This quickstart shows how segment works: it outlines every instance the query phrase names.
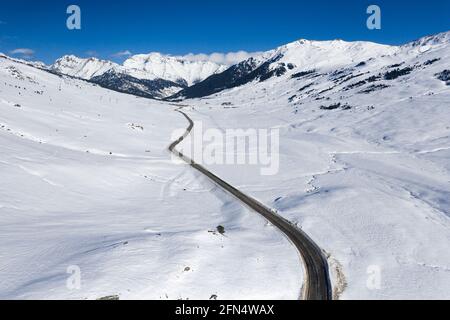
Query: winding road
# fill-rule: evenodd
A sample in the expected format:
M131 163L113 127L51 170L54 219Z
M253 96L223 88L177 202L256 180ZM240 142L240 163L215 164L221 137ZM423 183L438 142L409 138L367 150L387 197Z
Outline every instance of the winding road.
M241 202L261 215L288 237L298 250L303 260L305 273L305 281L303 285L302 299L306 300L332 300L332 289L327 260L321 248L313 242L313 241L307 234L287 220L280 216L273 210L269 208L247 195L243 193L189 158L175 149L191 132L194 127L194 123L187 114L179 109L175 110L184 116L189 121L189 126L184 135L172 143L169 147L170 152L171 152L207 177L223 189L237 198Z

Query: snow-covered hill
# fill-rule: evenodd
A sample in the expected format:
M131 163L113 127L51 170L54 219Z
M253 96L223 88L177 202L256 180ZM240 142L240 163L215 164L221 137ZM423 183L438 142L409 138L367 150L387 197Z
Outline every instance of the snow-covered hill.
M57 60L49 69L54 72L87 80L94 80L94 82L110 89L116 89L121 92L139 95L145 97L162 98L172 95L180 90L203 80L215 73L225 70L226 66L207 61L190 61L185 58L165 55L158 53L152 53L132 56L121 65L110 61L93 58L84 59L72 55L64 56Z
M172 163L168 149L174 130L185 130L189 123L174 110L174 105L115 92L71 77L59 76L5 56L0 58L0 255L0 299L94 299L116 295L121 299L209 299L215 296L220 299L272 297L278 299L297 298L302 277L296 251L278 231L184 165ZM217 226L224 226L225 236L217 232Z
M172 99L179 99L204 97L228 89L255 82L263 82L274 77L279 77L289 82L295 81L294 78L301 78L307 76L309 71L309 77L314 76L320 77L316 82L322 84L329 81L321 78L322 75L338 78L342 80L346 77L361 77L358 71L371 69L370 66L387 68L415 57L415 55L425 53L430 50L435 50L443 46L448 46L449 32L427 37L403 46L390 46L367 42L346 42L341 40L327 41L317 41L299 40L247 60L233 66L221 73L215 74L203 81L179 92Z
M208 61L191 61L181 57L165 55L158 53L152 53L148 54L142 54L133 56L126 60L123 65L128 70L133 70L130 72L141 72L151 79L152 78L159 78L175 82L180 82L186 86L190 86L205 79L213 74L223 72L227 67L227 66Z
M277 49L261 59L249 60L207 80L181 93L204 97L183 100L194 109L189 115L208 130L276 128L280 129L280 169L277 175L262 177L257 167L249 165L238 166L210 165L209 169L240 189L276 209L282 215L300 226L328 253L336 296L345 299L448 299L450 257L447 253L450 239L450 32L421 39L403 46L389 47L366 43L348 43L336 41L322 43L301 41ZM207 145L208 150L220 149L220 140Z
M56 72L66 75L88 80L96 76L99 76L113 69L119 70L120 66L117 64L110 61L102 60L95 58L89 58L85 59L77 57L73 55L69 55L59 58L61 59L56 60L54 64L50 66L50 69Z
M185 58L167 55L163 55L159 53L151 53L149 54L142 54L133 56L128 59L121 65L110 61L93 58L81 58L71 55L64 56L57 60L50 67L53 71L72 76L88 80L96 76L100 76L109 71L113 70L116 72L126 74L136 78L150 80L161 79L179 83L185 86L189 86L205 79L211 75L225 70L227 66L208 61L191 61Z
M214 296L220 299L294 299L298 297L302 276L298 256L291 244L271 226L189 168L172 164L167 150L174 129L186 129L186 120L173 110L177 105L122 94L70 77L41 70L42 66L0 56L0 241L0 298L52 298L93 299L117 294L121 299L207 299ZM336 299L448 299L450 286L448 245L450 241L450 38L448 32L423 38L403 46L387 46L364 42L327 41L323 42L300 40L244 61L212 76L178 94L191 118L206 129L264 129L280 129L279 172L272 176L261 176L258 165L206 164L214 173L265 204L303 229L327 253ZM145 58L138 58L132 74L123 71L124 66L95 61L83 63L83 69L68 60L60 64L66 71L77 70L74 76L102 82L103 86L131 93L151 92L155 80L170 94L173 85L184 86L171 80L160 81L165 70L146 67ZM81 270L81 289L73 290L70 280L75 266ZM218 139L209 141L206 149L222 150ZM147 79L139 75L155 73L157 78ZM225 237L217 232L218 225L225 228Z
M151 80L145 79L141 79L131 76L128 74L112 69L98 76L92 77L89 81L105 88L142 97L154 99L162 99L172 95L187 87L179 83L161 79L155 79Z

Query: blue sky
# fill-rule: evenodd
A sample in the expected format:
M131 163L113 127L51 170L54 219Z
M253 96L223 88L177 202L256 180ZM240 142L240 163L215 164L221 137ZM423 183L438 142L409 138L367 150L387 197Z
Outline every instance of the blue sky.
M102 58L120 60L126 57L113 57L115 53L128 50L132 53L146 53L154 51L177 55L196 53L230 52L244 50L249 52L267 50L300 38L319 40L341 39L348 40L366 40L389 44L401 44L426 35L450 30L450 0L415 1L411 0L347 0L343 1L331 0L298 1L276 0L209 0L174 1L146 0L93 0L51 1L47 0L33 1L15 0L2 2L0 10L0 51L10 55L17 48L33 50L32 59L41 60L48 63L65 54L84 56L95 54ZM70 31L66 28L66 9L69 4L78 4L82 11L82 30ZM371 30L366 29L366 10L369 4L378 4L382 11L382 30ZM16 56L24 55L23 49Z

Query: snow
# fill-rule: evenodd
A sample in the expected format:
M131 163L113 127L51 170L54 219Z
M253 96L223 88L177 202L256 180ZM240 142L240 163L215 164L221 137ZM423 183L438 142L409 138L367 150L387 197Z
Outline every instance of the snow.
M197 82L203 80L215 73L220 72L225 70L226 66L209 61L190 61L180 57L165 55L158 53L152 53L148 54L142 54L133 56L128 59L121 65L110 61L93 58L82 59L72 55L64 56L57 60L50 68L60 73L88 80L112 70L121 73L127 74L139 79L149 79L147 80L162 79L177 82L184 81L187 85L191 85Z
M298 299L303 276L298 253L282 234L187 166L173 164L167 149L172 133L189 125L172 104L138 98L109 91L82 81L56 76L14 60L0 57L0 167L2 181L0 188L0 299L93 299L116 294L122 299L207 299L214 295L221 299ZM435 75L449 68L450 50L448 32L401 46L386 46L366 42L318 41L301 40L265 53L254 59L260 64L278 55L282 57L270 67L282 62L296 66L279 77L253 82L203 98L183 101L187 113L207 129L259 129L278 128L280 132L280 170L276 175L262 176L257 165L206 165L217 175L270 207L303 229L328 255L336 299L449 299L450 275L450 163L450 87ZM133 57L132 67L140 71L162 75L168 69L149 67L145 61L163 57ZM81 290L69 290L67 268L74 265L82 268ZM412 69L391 81L382 76L389 71L406 68ZM291 78L295 73L312 69L316 72L301 78ZM338 102L351 108L323 109ZM226 227L224 236L214 232L219 225ZM383 85L377 90L368 90L374 85Z
M57 76L5 58L0 58L0 168L1 175L0 196L0 299L95 299L116 294L122 299L208 299L215 294L219 299L256 298L293 299L299 297L302 271L297 252L283 236L256 214L242 206L187 166L174 164L167 149L174 129L187 127L187 121L174 110L175 106L106 90L83 81ZM81 269L81 289L71 291L67 285L72 275L66 271L75 270L73 266ZM219 225L226 227L224 236L214 232Z
M52 70L67 75L83 79L90 79L96 76L99 76L112 69L119 68L119 65L109 61L104 60L100 60L96 58L83 59L72 55L68 55L61 58L55 61L55 62L51 67Z
M299 68L309 70L319 68L324 71L327 67L336 69L341 66L346 66L352 63L358 63L366 60L370 58L376 58L385 55L391 55L395 53L399 50L397 47L367 42L348 42L340 40L328 41L317 41L299 40L283 46L275 50L273 57L281 53L284 57L279 61L293 63Z
M365 43L348 43L337 41L323 43L300 41L277 49L271 56L282 53L281 61L295 64L296 68L283 75L261 82L257 81L204 98L183 101L191 107L190 116L207 128L227 129L232 128L277 128L281 129L280 144L280 172L273 176L261 176L257 166L245 165L237 166L209 165L208 168L240 189L279 211L283 216L299 225L328 253L335 291L344 291L338 295L340 299L448 299L450 283L450 256L447 251L450 240L450 173L449 169L450 131L450 86L436 78L437 73L449 68L450 52L448 32L437 36L417 41L427 50L421 50L411 44L400 47L388 47ZM370 83L345 90L348 85L391 70L389 66L401 63L400 68L414 66L411 73L390 81L381 79L377 82L390 86L386 89L360 94ZM332 72L341 70L350 75L363 75L342 83L332 81ZM335 103L350 104L351 110L321 110L320 106ZM316 75L299 79L291 78L291 74L317 68ZM300 88L312 83L310 89L299 92ZM361 61L367 62L364 66L355 67Z
M124 62L124 67L128 69L144 72L148 76L156 78L160 78L176 82L180 80L184 80L190 86L197 82L201 81L214 74L224 71L227 67L210 61L191 61L184 59L181 57L163 55L159 53L151 53L149 54L143 54L132 56Z

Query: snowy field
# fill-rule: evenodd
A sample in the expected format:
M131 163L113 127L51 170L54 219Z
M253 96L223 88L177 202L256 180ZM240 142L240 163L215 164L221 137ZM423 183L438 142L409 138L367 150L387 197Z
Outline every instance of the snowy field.
M188 166L174 163L167 149L176 130L182 133L188 125L175 104L140 98L107 90L80 80L56 75L0 56L0 248L0 299L96 299L108 296L129 299L299 299L303 280L302 263L296 250L283 235L257 215L241 205ZM206 129L261 129L276 128L280 130L280 166L276 175L262 176L258 166L207 164L211 171L298 225L327 253L336 299L450 299L450 82L445 76L450 68L450 36L448 32L400 47L363 43L298 41L260 55L249 62L267 66L264 81L258 78L207 97L183 100L184 111ZM71 287L74 268L81 271L81 288Z
M450 299L450 165L450 86L436 78L436 74L449 67L450 56L448 33L434 45L387 47L385 54L365 65L360 72L367 78L384 70L391 64L421 65L412 73L384 83L390 87L366 94L360 93L361 87L349 90L328 80L330 73L340 68L349 68L364 59L350 56L353 62L344 62L348 55L327 61L328 51L339 52L342 44L338 41L320 45L323 55L312 56L312 63L304 67L302 57L295 49L296 44L288 45L282 61L296 63L304 68L315 69L319 75L311 79L290 79L292 73L281 77L232 89L207 98L187 100L191 108L190 117L203 123L204 128L280 128L280 172L273 176L261 176L258 168L250 165L237 166L231 171L227 165L213 165L207 167L237 187L279 211L282 215L300 226L329 254L336 296L345 299ZM320 106L334 102L351 105L350 109L322 110ZM298 95L299 89L312 83L313 93ZM344 66L336 67L335 60L343 60ZM361 56L368 56L363 47ZM316 94L331 87L325 94Z
M187 128L188 122L174 110L175 106L109 91L84 82L56 76L0 57L0 241L0 299L95 299L115 295L122 299L208 299L215 295L219 299L247 299L252 298L294 299L299 296L303 273L298 254L285 238L258 216L240 205L185 165L174 165L167 150L174 128ZM77 291L71 284L73 265L81 269L81 288ZM225 235L217 233L217 226L225 227Z

